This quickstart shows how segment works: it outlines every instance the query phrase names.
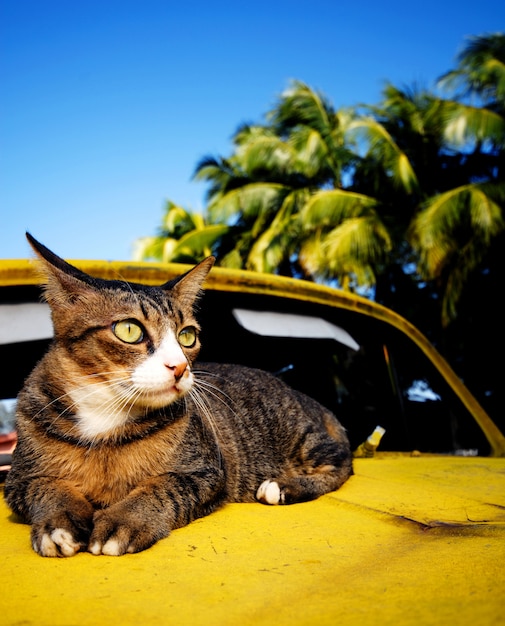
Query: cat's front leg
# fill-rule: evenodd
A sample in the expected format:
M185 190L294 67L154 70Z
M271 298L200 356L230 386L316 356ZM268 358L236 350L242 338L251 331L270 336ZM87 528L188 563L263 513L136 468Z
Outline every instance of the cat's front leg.
M34 494L30 506L31 539L33 548L40 556L50 557L66 557L73 556L82 549L86 549L91 531L94 510L91 504L77 490L61 481L55 482L51 480L44 479L33 481L28 490Z
M207 514L217 508L225 500L222 489L223 475L221 470L209 468L195 472L176 474L168 474L150 479L130 493L125 499L95 513L93 522L94 526L89 542L88 549L92 554L115 556L142 551L148 548L161 539L167 537L172 529L186 525L192 520Z

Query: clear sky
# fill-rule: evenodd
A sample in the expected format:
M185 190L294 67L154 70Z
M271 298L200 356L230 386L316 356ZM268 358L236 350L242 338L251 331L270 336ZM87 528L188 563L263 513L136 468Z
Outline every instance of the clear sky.
M27 230L61 256L72 259L130 260L135 238L156 233L167 198L195 211L203 208L205 185L190 180L199 159L208 154L227 156L231 151L230 138L241 122L260 122L292 78L301 80L324 93L336 107L378 102L385 80L399 86L417 84L433 89L437 77L455 66L455 58L469 36L505 31L505 0L425 0L421 2L352 0L187 1L155 0L0 0L0 258L24 258L31 254L23 233Z

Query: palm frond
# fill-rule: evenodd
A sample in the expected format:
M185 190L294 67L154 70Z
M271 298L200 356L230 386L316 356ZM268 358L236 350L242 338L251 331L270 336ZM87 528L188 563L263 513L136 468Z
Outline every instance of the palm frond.
M164 236L173 236L177 238L183 234L183 233L193 229L195 225L194 220L194 216L187 210L169 200L166 203L165 212L162 218L161 229Z
M209 217L212 223L224 223L229 224L242 217L247 220L271 214L281 205L286 194L290 192L290 188L284 185L275 183L250 183L239 188L232 190L218 198L208 206L208 211Z
M211 155L207 155L200 159L195 169L193 176L194 180L217 180L226 179L232 176L236 175L236 170L230 160L219 157L215 157Z
M408 236L419 257L419 271L427 280L440 276L445 268L450 266L459 250L470 242L479 242L479 246L486 247L492 238L502 232L505 226L501 208L486 191L486 185L469 184L453 189L429 199L413 220Z
M326 98L301 81L292 81L291 85L284 91L276 106L267 116L270 123L281 135L300 125L305 125L318 130L323 134L331 127L335 112L332 106Z
M241 169L235 157L227 159L220 157L206 156L201 159L197 165L193 174L193 179L199 181L205 181L209 183L209 187L206 192L207 201L211 203L230 190L238 187L249 182L247 176Z
M449 269L447 276L446 287L443 294L441 315L443 327L447 327L458 315L458 306L465 289L468 280L470 276L480 265L486 253L487 249L477 237L471 239L455 253L455 261Z
M304 227L310 229L325 227L331 227L347 219L356 217L361 215L376 207L378 203L377 199L361 194L338 189L318 191L307 201L300 215Z
M280 139L278 134L270 127L266 125L242 123L244 124L239 125L232 138L233 144L239 148L244 145L255 142L257 140L267 138Z
M392 243L388 232L381 220L376 216L361 216L347 219L329 232L323 240L323 245L329 264L337 266L352 262L358 264L374 265L382 261L386 253L392 249Z
M328 278L328 270L321 240L321 230L316 230L302 240L298 253L298 262L306 276L314 279L321 278L323 279Z
M384 125L371 117L362 117L349 123L347 130L348 135L352 136L357 134L363 138L368 145L368 154L373 155L377 161L389 172L396 187L404 189L407 193L411 193L419 187L418 179L408 157L399 147Z
M243 269L243 262L242 257L238 249L235 248L229 252L220 260L219 264L220 266L232 269Z
M249 253L247 263L247 267L256 271L269 272L275 271L282 261L289 253L291 234L290 223L300 204L301 198L305 198L306 194L303 190L299 192L294 191L286 196L281 206L268 227L261 232L256 240Z
M142 237L135 240L133 244L133 252L132 256L134 261L141 261L152 260L161 261L163 257L163 252L164 238L152 236L147 237Z
M480 240L487 245L490 243L491 238L496 236L504 229L505 225L501 206L496 203L480 186L475 185L468 189L468 201L470 216L470 221L474 231L478 235Z
M319 132L309 127L301 127L292 132L288 141L292 148L294 156L292 160L297 170L301 172L309 179L320 175L322 169L328 169L329 162L329 155L328 146L323 139Z
M315 231L304 241L299 253L299 264L306 273L316 279L337 279L342 289L371 288L375 283L375 268L383 261L393 246L387 230L380 220L375 216L363 216L348 219L324 235L319 231Z
M190 260L196 262L212 254L212 246L229 231L228 225L209 225L202 228L191 231L179 239L175 246L167 242L164 251L164 262Z
M483 65L483 70L489 78L488 80L493 83L496 97L503 104L505 101L505 59L489 58Z
M250 177L255 177L259 174L267 175L271 179L276 177L281 179L290 169L290 163L294 160L295 155L290 145L285 142L278 137L266 134L257 136L241 144L238 148L236 153L236 157L240 162L242 168Z
M505 103L505 33L495 33L487 35L469 38L465 47L458 56L456 69L446 73L439 79L438 83L441 88L455 93L456 97L463 98L470 95L477 95L484 101L485 105L499 104L502 110Z
M454 146L462 146L469 141L472 140L492 142L496 146L505 147L505 118L492 110L484 108L471 106L454 102L448 102L444 109L445 127L444 134L447 141Z

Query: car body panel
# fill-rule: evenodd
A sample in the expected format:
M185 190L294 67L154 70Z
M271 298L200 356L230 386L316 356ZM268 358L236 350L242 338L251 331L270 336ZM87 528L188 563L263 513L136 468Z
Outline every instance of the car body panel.
M0 584L3 590L2 623L47 626L121 624L125 626L171 624L180 626L293 625L321 626L375 624L429 625L448 624L490 626L504 623L503 603L505 548L505 459L388 455L355 460L355 474L341 489L312 502L282 507L271 507L259 504L232 504L175 532L145 552L115 558L81 553L69 559L45 559L32 552L28 527L17 522L0 501Z

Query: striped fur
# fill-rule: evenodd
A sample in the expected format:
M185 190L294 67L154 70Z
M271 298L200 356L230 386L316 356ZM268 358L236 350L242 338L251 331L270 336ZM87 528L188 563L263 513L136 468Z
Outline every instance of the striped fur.
M146 549L174 529L210 513L227 502L261 502L269 504L288 504L312 499L340 487L352 473L351 455L345 431L333 415L315 401L287 387L283 382L264 372L233 365L195 363L200 346L194 308L213 258L206 259L186 274L157 288L92 278L66 263L28 235L47 275L46 298L51 307L55 336L49 351L33 370L19 395L17 419L18 443L5 487L5 497L11 509L31 525L32 548L42 556L71 556L84 549L94 554L120 555Z

